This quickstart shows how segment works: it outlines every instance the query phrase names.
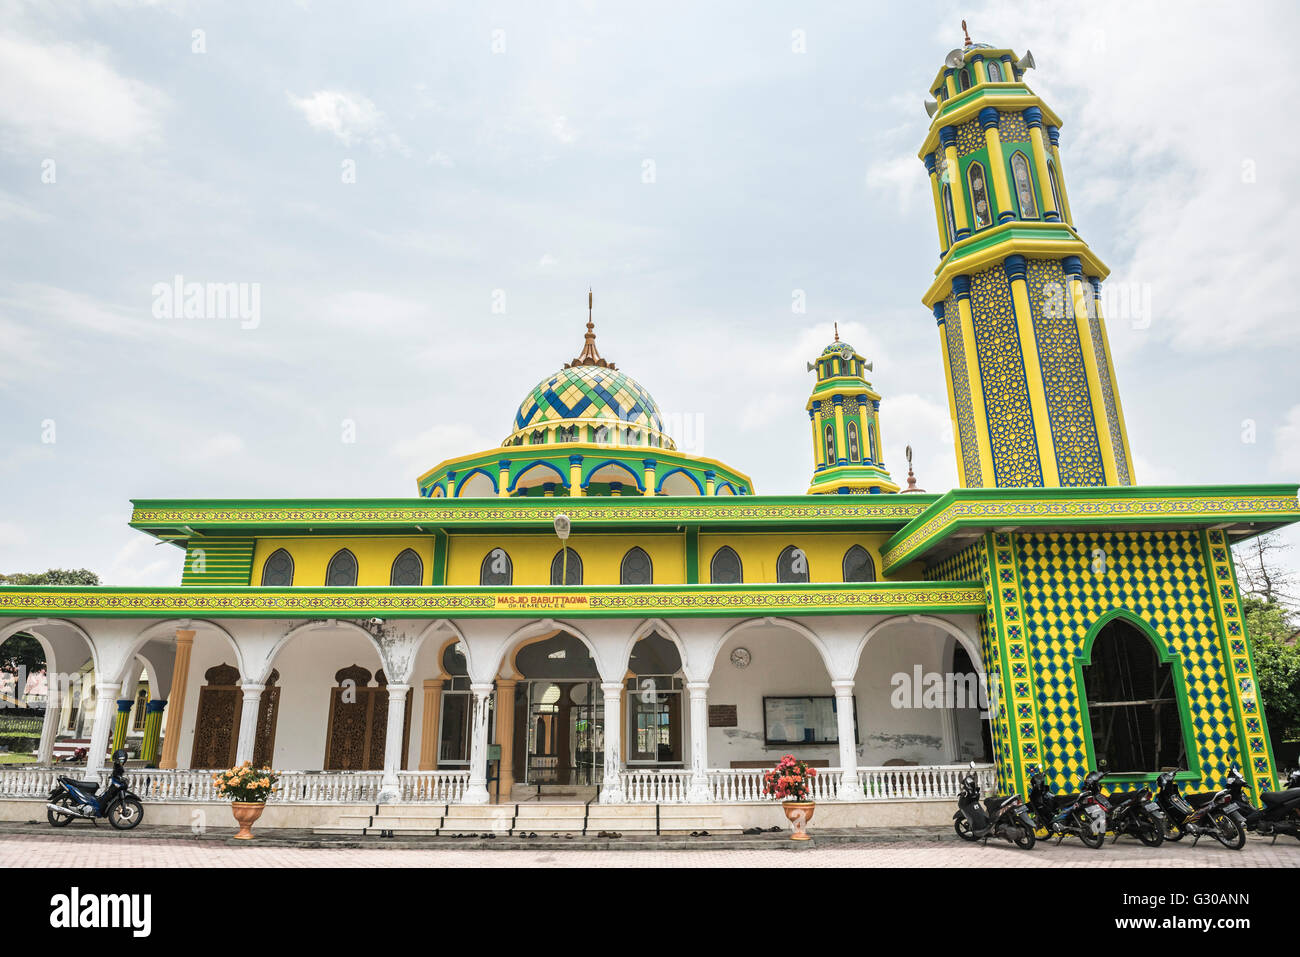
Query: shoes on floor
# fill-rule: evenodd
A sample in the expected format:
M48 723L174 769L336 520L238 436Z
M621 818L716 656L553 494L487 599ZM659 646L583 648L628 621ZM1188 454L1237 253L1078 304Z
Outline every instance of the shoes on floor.
M742 833L746 835L757 835L763 833L763 829L758 827L746 828Z

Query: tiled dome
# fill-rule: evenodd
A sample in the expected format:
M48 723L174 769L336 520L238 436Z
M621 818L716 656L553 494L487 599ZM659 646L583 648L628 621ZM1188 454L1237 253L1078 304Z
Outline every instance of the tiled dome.
M515 432L568 420L621 426L627 424L657 431L662 431L662 417L656 402L640 384L621 371L593 365L563 368L545 379L532 389L519 407L513 423Z

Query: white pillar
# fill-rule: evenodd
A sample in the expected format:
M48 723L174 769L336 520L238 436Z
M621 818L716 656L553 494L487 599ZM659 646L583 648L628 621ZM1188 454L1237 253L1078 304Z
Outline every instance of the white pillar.
M688 790L688 801L702 803L712 801L708 783L707 738L708 734L707 705L708 682L687 681L690 704L691 754L691 777Z
M53 761L53 747L57 735L59 719L61 712L62 702L56 689L57 682L51 679L48 683L48 691L40 741L37 756L37 765L50 765Z
M405 711L409 686L390 684L388 688L388 704L383 775L379 803L400 802L400 786L399 773L402 761L403 732L405 720Z
M600 796L600 804L626 804L626 795L623 789L621 775L622 770L620 744L622 730L620 717L623 686L621 681L602 681L604 708L604 773Z
M841 774L838 797L842 801L859 801L864 797L857 774L857 759L853 702L853 693L854 683L851 679L831 681L835 693Z
M489 795L486 787L488 742L488 729L490 705L494 686L490 683L471 683L473 702L471 729L470 774L468 785L462 800L466 804L486 804L489 800Z
M265 685L244 680L241 684L243 697L235 760L235 765L242 765L245 761L252 762L254 758L258 723L260 712L260 701Z
M97 699L95 717L87 756L86 773L88 778L99 771L104 765L104 757L109 741L117 708L116 701L118 691L121 686L117 683L105 683L97 681L96 689Z

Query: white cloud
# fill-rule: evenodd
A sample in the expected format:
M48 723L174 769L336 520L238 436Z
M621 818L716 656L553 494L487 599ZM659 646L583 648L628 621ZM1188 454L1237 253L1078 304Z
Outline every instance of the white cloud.
M5 521L0 521L0 547L13 547L27 545L30 539L26 531L16 523Z
M146 84L120 75L109 62L107 51L95 45L46 44L9 32L0 33L0 88L9 92L0 99L0 147L12 151L54 150L82 140L116 149L138 148L156 140L161 114L168 102L166 95Z
M942 492L958 485L951 420L946 401L942 404L913 393L882 396L880 416L881 438L884 444L885 464L896 484L906 489L907 465L905 450L908 445L912 446L914 470L918 486L930 492Z
M401 139L390 127L386 116L371 100L362 95L336 90L319 90L306 97L298 97L289 92L288 101L302 114L313 129L329 132L347 147L363 144L378 152L395 151L407 156L410 152Z
M176 585L180 584L185 552L175 546L159 543L143 533L130 532L130 538L117 548L107 568L100 576L102 581L115 586Z
M391 448L392 454L402 463L403 467L412 469L421 474L446 459L483 450L496 444L485 439L472 427L462 424L439 424L409 438L398 441Z
M198 439L195 443L180 447L185 459L199 463L205 463L229 458L241 454L245 449L245 443L241 437L232 433L219 433Z

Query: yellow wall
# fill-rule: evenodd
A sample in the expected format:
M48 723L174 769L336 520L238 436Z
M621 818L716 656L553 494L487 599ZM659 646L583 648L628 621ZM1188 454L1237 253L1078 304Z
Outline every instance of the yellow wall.
M583 583L587 585L619 585L622 558L632 547L639 546L649 554L653 569L653 581L658 584L679 584L685 581L685 538L683 534L663 533L629 533L625 534L573 534L567 543L580 557L583 567ZM560 549L559 540L552 535L519 535L460 534L450 536L447 567L448 585L479 585L482 561L493 548L501 547L511 558L514 585L549 585L551 561Z
M294 586L324 586L328 562L337 551L345 547L351 550L358 560L358 586L389 586L391 578L391 566L396 557L407 548L413 548L423 562L423 584L430 584L433 560L433 539L427 536L409 537L387 537L307 536L259 539L254 550L251 584L260 585L263 565L268 557L278 548L284 547L294 559Z
M882 562L880 549L890 535L883 533L835 533L797 531L774 533L754 533L700 534L700 581L707 584L710 579L710 564L715 551L728 544L740 555L745 583L776 582L776 565L779 554L789 544L803 549L808 558L810 582L841 582L843 578L842 566L845 553L855 543L867 549L875 566L877 578L881 577Z
M811 582L841 582L844 552L857 543L870 552L879 578L883 564L880 550L889 533L834 533L810 532L700 533L699 581L708 584L710 563L716 549L728 544L740 554L746 583L776 582L776 559L786 545L801 547L808 557ZM358 560L358 586L380 587L389 585L392 561L407 547L414 549L424 562L424 584L431 584L433 557L432 536L382 536L356 537L323 535L258 539L254 552L251 584L260 585L263 564L274 550L284 547L294 559L294 586L324 586L327 563L340 548L349 548ZM651 557L655 584L684 584L686 536L680 533L631 532L624 534L574 534L568 544L582 559L584 585L618 585L622 558L632 546L641 546ZM558 540L551 534L498 535L476 533L449 535L447 561L447 582L451 585L478 585L482 560L495 547L505 548L511 559L514 585L549 585L551 560L559 549ZM905 569L901 578L910 577Z

